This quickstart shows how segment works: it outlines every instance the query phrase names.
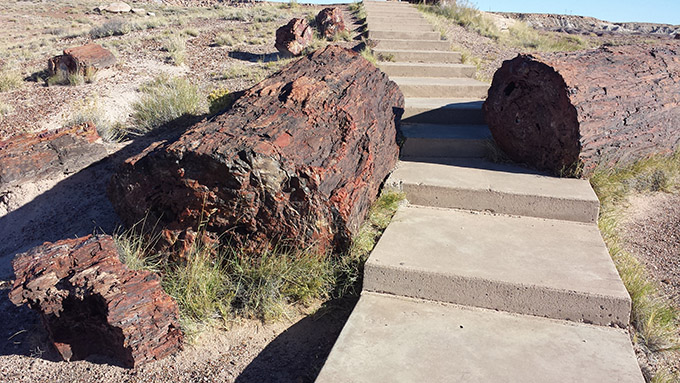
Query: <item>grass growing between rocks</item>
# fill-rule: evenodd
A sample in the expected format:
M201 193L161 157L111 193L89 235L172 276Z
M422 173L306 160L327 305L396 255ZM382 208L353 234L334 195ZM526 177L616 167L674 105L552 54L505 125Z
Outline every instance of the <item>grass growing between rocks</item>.
M183 261L175 262L163 260L153 252L154 242L148 240L142 235L144 223L114 236L123 260L130 268L156 271L160 273L165 291L176 299L180 308L182 323L185 331L190 335L204 326L221 326L237 317L249 317L269 321L284 317L297 305L305 306L315 301L339 298L360 293L364 263L404 197L401 193L386 192L371 207L366 220L355 237L347 254L321 254L310 249L291 251L275 249L257 254L248 254L227 246L212 247L199 241L190 250Z
M585 49L590 47L585 40L577 36L541 32L532 28L525 23L518 21L505 32L498 28L493 19L465 0L449 2L445 5L419 5L418 9L422 12L433 14L452 21L468 29L476 32L482 36L487 37L500 43L520 48L545 52L566 51Z
M136 134L145 134L181 117L199 114L203 98L199 93L198 87L190 83L186 78L176 77L170 77L162 75L140 87L141 99L133 105L134 112L133 117L135 124L129 133Z
M676 357L680 356L680 319L678 310L663 295L656 281L651 280L645 268L636 257L624 248L620 228L623 221L628 197L635 193L657 192L680 193L680 152L670 156L657 155L620 168L597 170L590 180L601 202L601 209L598 225L621 277L632 299L632 324L635 330L634 341L653 355L663 353L675 353ZM673 382L680 378L674 375L663 366L659 366L651 382Z

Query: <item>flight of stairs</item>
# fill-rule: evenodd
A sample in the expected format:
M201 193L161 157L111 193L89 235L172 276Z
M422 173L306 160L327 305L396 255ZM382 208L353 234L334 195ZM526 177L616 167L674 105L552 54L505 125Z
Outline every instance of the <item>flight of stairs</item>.
M454 53L412 5L399 2L365 2L369 38L377 42L374 52L382 59L378 65L401 87L406 99L402 128L405 140L399 164L387 181L387 186L404 192L409 203L399 209L366 263L362 295L316 380L321 382L644 382L626 328L630 320L631 300L616 271L596 225L599 203L587 180L553 178L512 165L494 163L485 159L491 137L480 110L489 85L472 79L474 68L460 63L460 53Z

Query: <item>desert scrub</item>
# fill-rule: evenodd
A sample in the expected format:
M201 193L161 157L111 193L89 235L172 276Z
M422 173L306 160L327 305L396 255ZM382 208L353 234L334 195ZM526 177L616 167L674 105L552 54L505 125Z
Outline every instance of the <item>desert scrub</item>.
M679 193L680 189L680 152L670 155L656 155L619 168L600 168L595 171L590 181L600 200L601 208L598 225L621 277L632 299L632 324L635 330L634 341L650 353L677 352L680 348L680 324L677 308L673 307L667 298L661 294L656 281L651 280L645 268L636 257L624 248L620 228L624 218L628 196L636 193L659 192ZM664 376L671 376L669 372L662 369L657 372L658 377L651 381L665 382Z
M435 14L451 20L468 29L475 31L481 35L495 40L499 39L501 35L500 31L492 20L481 12L468 2L464 1L453 1L449 2L445 5L426 5L422 4L417 7L421 11Z
M228 108L232 104L233 100L233 96L227 88L218 88L209 93L207 98L209 106L209 113L214 114Z
M185 78L162 75L140 87L141 97L139 101L133 104L133 118L135 122L131 134L145 134L181 117L198 114L202 98L197 87L191 83Z
M349 9L359 21L365 22L367 16L366 13L365 9L362 2L358 2L356 1L349 5Z
M59 85L76 86L82 85L88 83L93 83L96 79L96 75L97 69L90 67L86 67L83 73L78 72L72 73L68 72L59 70L54 75L50 76L46 79L46 85L49 86Z
M176 299L180 308L183 328L194 329L204 325L219 325L237 316L258 318L265 321L273 320L286 315L293 304L307 305L320 299L337 298L351 294L358 294L361 288L360 282L365 261L404 196L400 194L389 192L382 195L371 208L367 219L354 239L351 249L344 255L317 252L313 249L287 250L275 248L257 253L244 253L233 247L210 245L197 240L182 261L172 261L153 252L153 245L149 245L141 234L146 231L139 226L114 237L121 252L121 259L132 268L158 270L164 290Z
M184 63L186 56L186 42L184 38L179 34L174 34L164 39L162 50L168 53L167 61L175 65L181 65Z
M361 56L367 60L374 65L377 65L378 58L375 56L371 48L367 45L365 45L361 50L360 52ZM392 61L390 60L385 60L388 61Z
M103 110L97 98L92 98L81 101L77 101L73 106L74 111L68 119L63 123L62 127L69 127L82 124L88 122L92 123L95 127L100 137L107 142L121 142L127 135L127 128L123 123L117 122L113 122L107 119Z
M132 24L120 19L114 19L104 22L103 24L96 26L91 29L89 33L91 38L95 39L112 36L118 36L127 34L133 30Z
M1 101L0 102L0 119L8 115L13 111L13 107L12 106Z
M5 92L14 90L20 88L23 84L23 79L20 73L17 71L9 68L9 65L6 64L0 67L0 92Z

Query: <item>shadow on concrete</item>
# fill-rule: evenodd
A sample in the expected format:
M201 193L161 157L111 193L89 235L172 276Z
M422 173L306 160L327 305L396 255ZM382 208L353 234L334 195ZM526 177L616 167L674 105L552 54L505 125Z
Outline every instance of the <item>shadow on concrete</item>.
M285 383L294 382L299 383L314 382L325 362L339 334L356 304L358 297L327 302L316 314L304 318L279 335L251 362L235 381L237 383Z
M228 53L228 56L232 58L244 61L253 62L270 62L277 61L286 57L281 54L277 52L275 53L257 54L248 52L240 51L233 51Z

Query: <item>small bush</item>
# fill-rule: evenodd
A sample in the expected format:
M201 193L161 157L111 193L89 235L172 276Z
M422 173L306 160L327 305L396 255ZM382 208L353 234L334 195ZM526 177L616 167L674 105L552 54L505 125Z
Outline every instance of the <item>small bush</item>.
M477 9L471 4L464 0L462 1L452 1L444 5L419 5L419 10L436 14L452 20L458 24L468 29L475 31L483 36L498 40L501 35L500 31L492 20Z
M214 114L228 108L232 104L233 100L233 96L227 88L219 88L212 91L208 96L209 110L210 114Z
M0 101L0 117L3 117L9 114L13 111L13 107L12 106Z
M342 31L337 33L333 36L332 40L337 42L338 41L351 41L352 39L352 35L350 31L348 30L344 30Z
M196 114L199 110L201 99L197 87L184 78L161 76L139 88L142 93L141 100L132 105L134 110L133 117L135 124L134 133L143 134L160 127L169 122L184 116Z
M68 127L82 124L86 122L91 122L95 127L99 135L104 141L111 142L118 142L124 139L128 133L126 128L121 122L112 122L105 118L105 114L96 99L89 99L77 103L74 107L75 112L62 126Z
M125 35L133 30L132 25L128 23L123 20L117 19L113 19L115 20L110 20L101 25L93 27L90 31L91 38L96 39L105 37L114 36Z
M232 33L220 33L215 37L214 41L215 45L220 46L233 46L239 43L242 39L236 39L234 34Z
M374 54L371 48L367 46L365 46L360 52L361 56L363 57L374 65L377 65L377 58Z
M163 46L164 51L168 52L168 61L175 65L181 65L184 63L186 56L186 41L178 34L173 34L164 41Z
M196 37L199 35L199 31L195 29L191 28L188 28L183 31L183 34L188 35L186 36Z
M8 68L5 66L0 68L0 92L5 92L13 90L20 88L23 84L23 79L19 72Z

